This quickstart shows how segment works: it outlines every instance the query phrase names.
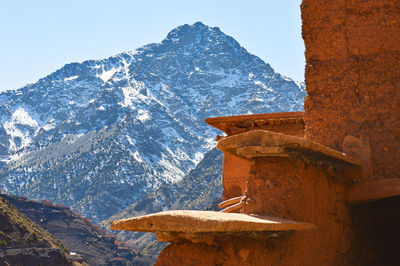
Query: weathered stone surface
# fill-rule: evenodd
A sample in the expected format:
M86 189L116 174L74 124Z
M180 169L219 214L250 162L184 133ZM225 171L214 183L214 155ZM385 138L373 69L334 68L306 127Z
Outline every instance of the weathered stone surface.
M378 183L368 189L364 183L378 180L398 178L400 174L400 66L399 62L400 58L400 2L387 0L334 0L330 1L302 0L302 16L303 24L302 33L305 44L306 65L305 80L308 95L305 100L305 110L306 138L322 144L336 150L344 152L363 161L363 168L361 174L352 176L353 181L345 186L346 190L354 185L352 200L358 200L362 197L375 197L379 188ZM348 248L339 264L356 265L396 265L399 260L398 251L393 252L392 245L398 242L399 229L398 206L396 211L383 210L386 215L376 218L376 208L388 208L385 204L367 204L370 206L342 206L341 200L333 212L339 221L349 219L348 224L351 228L348 238L343 241L330 243L338 249L344 246ZM344 223L335 234L342 234L346 227ZM392 233L388 235L385 228L392 228ZM356 190L365 191L356 196ZM326 196L317 201L327 201ZM343 208L346 212L337 212ZM375 224L384 224L383 228ZM362 257L358 254L369 254ZM347 201L351 197L347 193Z
M245 115L221 117L208 118L204 121L210 125L224 132L229 136L253 130L262 129L275 132L279 132L300 137L304 135L304 112L282 112L280 113L271 113L261 114Z
M303 112L284 112L280 113L259 114L221 117L207 118L206 121L209 125L221 130L229 136L258 129L269 130L267 131L277 132L300 137L304 136L304 127ZM230 153L224 153L223 164L223 199L226 200L235 197L241 196L245 193L246 187L246 183L249 177L250 162L244 158ZM220 140L224 138L218 135L217 139Z
M239 156L244 157L249 159L257 157L270 157L277 156L288 157L288 155L285 151L285 150L280 147L270 147L250 146L245 146L236 149L236 152Z
M249 176L250 166L250 161L246 159L236 155L228 153L224 153L223 158L222 174L223 182L223 200L225 200L236 197L241 196L245 193L246 187L246 183Z
M340 0L330 1L304 0L302 4L303 29L302 33L305 44L306 65L305 80L308 95L305 100L305 109L306 137L336 150L346 152L351 151L353 156L359 156L367 167L363 179L372 180L398 177L400 172L400 95L399 91L400 83L400 2L387 0L349 1ZM360 144L350 148L348 144L356 141Z
M249 232L277 231L298 230L307 230L316 229L313 224L292 221L270 217L249 215L233 213L226 213L210 211L200 211L178 210L176 211L168 211L111 222L111 229L116 230L124 230L148 232L169 232L198 233L226 233Z
M339 161L354 165L360 166L362 165L362 161L347 155L341 152L336 151L307 139L263 130L256 130L239 134L225 138L218 143L217 148L223 151L247 158L277 156L286 156L290 154L290 151L295 150L302 153L313 154L326 157L326 161Z

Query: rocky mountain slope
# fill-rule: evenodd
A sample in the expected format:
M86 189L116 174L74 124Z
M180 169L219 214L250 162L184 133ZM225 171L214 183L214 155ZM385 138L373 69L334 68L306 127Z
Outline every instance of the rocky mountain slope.
M0 265L78 265L79 263L68 257L67 250L63 244L46 231L32 221L20 212L11 204L2 197L0 197Z
M304 86L275 72L270 65L248 52L231 37L226 35L218 28L211 28L199 22L192 25L183 25L171 31L161 43L152 44L102 60L94 60L69 64L35 83L14 91L0 93L0 151L2 166L0 173L0 189L6 192L22 195L36 199L47 199L67 206L97 221L105 219L167 184L171 184L180 180L201 161L204 153L214 145L215 131L204 123L205 117L239 114L301 110L305 93Z
M123 241L92 224L90 220L72 211L68 207L58 206L53 206L51 202L47 200L40 202L29 200L24 197L20 197L6 194L0 194L0 197L5 199L18 209L21 212L35 223L55 237L63 243L64 247L76 257L81 257L90 265L111 265L114 263L124 265L131 264L135 261L137 262L143 260L136 252L126 246Z

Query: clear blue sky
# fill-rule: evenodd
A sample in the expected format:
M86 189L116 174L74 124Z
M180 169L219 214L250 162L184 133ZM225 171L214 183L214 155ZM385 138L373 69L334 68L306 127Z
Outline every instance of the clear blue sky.
M225 33L235 38L242 46L268 63L278 72L299 81L304 81L304 44L301 37L300 0L247 0L200 0L196 1L174 0L132 1L116 0L111 1L99 0L38 0L34 1L26 0L1 1L0 19L0 90L15 89L36 81L61 67L66 63L79 62L90 59L101 59L151 43L162 41L169 31L180 25L189 24L200 21L209 26L217 26Z

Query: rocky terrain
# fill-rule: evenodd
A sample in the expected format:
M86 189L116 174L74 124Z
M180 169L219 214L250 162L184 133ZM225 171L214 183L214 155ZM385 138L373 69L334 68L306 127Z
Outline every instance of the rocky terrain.
M141 255L131 248L123 241L101 229L97 226L91 223L90 219L82 217L82 216L61 205L55 206L49 201L45 200L38 202L21 197L4 194L0 194L0 197L8 201L26 216L42 228L58 239L57 243L63 242L63 248L76 258L80 257L90 265L139 265L143 263L147 264L148 259Z
M106 219L164 186L168 186L182 180L201 160L206 152L214 145L215 131L204 123L205 117L239 114L302 110L305 93L304 86L275 72L270 65L250 53L231 37L226 35L218 27L212 28L199 22L192 25L184 25L172 30L162 42L149 45L102 60L94 60L68 64L35 83L16 90L0 93L0 157L2 167L0 171L0 189L7 193L22 195L36 200L47 199L71 208L96 222ZM160 206L171 203L160 201ZM172 185L171 189L180 188Z
M77 265L81 263L69 257L67 248L58 240L24 215L2 197L0 197L0 265Z

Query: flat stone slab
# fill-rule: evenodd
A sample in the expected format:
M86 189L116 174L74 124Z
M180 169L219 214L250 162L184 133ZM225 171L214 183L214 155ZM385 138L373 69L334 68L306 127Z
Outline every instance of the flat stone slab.
M327 147L307 139L299 137L263 130L255 130L223 138L217 145L217 148L224 152L228 152L248 159L258 157L287 156L294 150L301 153L310 154L325 158L326 160L341 161L353 165L362 166L362 161L338 151L333 150Z
M211 233L231 233L254 232L277 231L306 230L316 229L316 226L312 224L293 221L269 217L258 216L234 213L226 213L211 211L177 210L173 211L168 211L116 221L111 221L111 230L122 230L146 232L160 233L165 232L194 234Z
M259 129L265 126L279 125L288 124L304 124L304 112L288 112L274 113L258 114L246 115L230 116L218 117L206 118L205 121L208 124L224 132L229 135L233 135L240 131L240 129L247 129L252 130Z

